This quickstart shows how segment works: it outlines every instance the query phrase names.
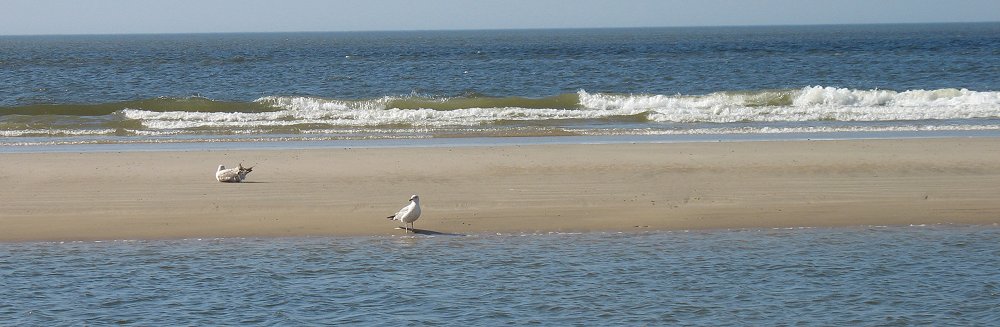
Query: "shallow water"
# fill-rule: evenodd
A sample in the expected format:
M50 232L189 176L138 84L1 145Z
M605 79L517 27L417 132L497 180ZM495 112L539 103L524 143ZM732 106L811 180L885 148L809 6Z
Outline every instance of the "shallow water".
M1000 229L995 226L913 226L889 227L693 231L681 232L319 238L182 240L0 244L0 287L5 293L0 305L0 325L308 325L331 324L419 325L807 325L840 326L879 325L990 326L1000 324L1000 247Z

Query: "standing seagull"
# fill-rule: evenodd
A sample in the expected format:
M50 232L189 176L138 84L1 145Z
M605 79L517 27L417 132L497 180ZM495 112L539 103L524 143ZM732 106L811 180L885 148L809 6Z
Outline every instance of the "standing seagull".
M387 217L388 219L393 220L398 220L405 223L405 224L409 224L411 230L415 231L413 224L419 217L421 213L421 210L419 204L419 197L416 195L412 195L409 200L411 203L399 210L395 215ZM407 230L405 226L403 230Z

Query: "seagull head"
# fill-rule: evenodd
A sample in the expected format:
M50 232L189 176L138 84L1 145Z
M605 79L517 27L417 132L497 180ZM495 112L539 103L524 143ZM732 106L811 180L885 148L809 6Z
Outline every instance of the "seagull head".
M409 200L409 201L413 202L417 202L419 201L419 197L416 195L412 195Z
M225 169L225 166L224 165L220 165L219 164L218 169L217 171L221 171Z

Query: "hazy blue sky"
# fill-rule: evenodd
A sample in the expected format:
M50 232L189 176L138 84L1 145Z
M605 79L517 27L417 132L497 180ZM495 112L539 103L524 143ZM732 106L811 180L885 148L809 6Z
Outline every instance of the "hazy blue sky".
M1000 0L752 0L738 1L716 0L377 0L351 1L319 0L157 0L4 0L0 5L0 35L39 34L173 33L210 32L327 31L545 28L681 26L824 24L942 22L1000 21Z

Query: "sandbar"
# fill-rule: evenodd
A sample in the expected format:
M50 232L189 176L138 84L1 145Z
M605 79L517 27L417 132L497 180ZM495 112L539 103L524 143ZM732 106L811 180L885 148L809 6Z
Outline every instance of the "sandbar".
M919 139L833 140L429 147L100 152L0 153L0 238L1 242L254 237L348 236L401 235L400 223L385 219L405 204L412 193L420 195L423 214L414 227L428 234L455 235L494 233L605 232L754 228L877 226L919 224L1000 224L1000 138L935 138ZM220 183L213 178L217 165L255 166L246 183Z

